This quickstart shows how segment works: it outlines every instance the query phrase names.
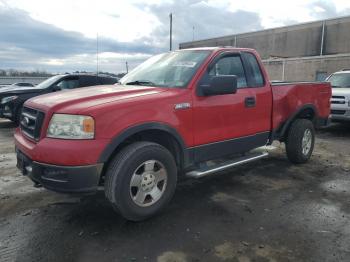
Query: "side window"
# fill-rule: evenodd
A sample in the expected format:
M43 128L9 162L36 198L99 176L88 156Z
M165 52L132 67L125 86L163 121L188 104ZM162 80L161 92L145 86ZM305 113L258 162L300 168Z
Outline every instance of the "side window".
M66 78L58 83L57 86L58 86L62 89L61 90L69 89L73 89L79 87L79 84L78 77L70 78L71 77L67 78Z
M240 56L226 56L217 61L217 62L214 66L210 71L208 76L229 75L236 75L237 77L237 86L238 88L242 88L247 87L247 81L246 76L242 62Z
M119 81L115 78L109 77L100 77L99 79L99 83L103 85L109 85L117 83Z
M96 76L83 75L85 76L80 76L80 87L94 86L99 84L98 81L98 77Z
M259 65L257 61L255 56L251 53L245 53L246 57L246 61L247 61L251 69L252 77L254 81L254 87L260 87L264 86L264 79Z

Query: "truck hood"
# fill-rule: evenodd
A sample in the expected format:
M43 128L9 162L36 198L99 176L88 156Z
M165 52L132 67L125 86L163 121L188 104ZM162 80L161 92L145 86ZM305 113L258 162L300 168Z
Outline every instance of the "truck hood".
M341 96L350 96L350 88L332 88L332 95Z
M17 94L34 93L40 93L44 91L43 89L30 87L20 87L10 86L8 87L0 87L0 95L5 95L10 94L8 95Z
M120 100L133 98L142 96L158 94L167 90L164 88L138 86L112 85L104 86L97 86L75 89L76 90L61 91L56 93L52 93L32 98L33 99L28 100L26 104L35 108L47 111L51 109L55 111L64 108L69 108L69 111L78 111L82 109L85 109L107 103L114 102Z

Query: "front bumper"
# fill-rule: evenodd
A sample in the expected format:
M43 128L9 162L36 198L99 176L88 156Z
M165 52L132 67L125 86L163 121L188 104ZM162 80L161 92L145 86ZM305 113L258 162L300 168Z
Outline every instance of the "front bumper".
M332 109L331 112L330 119L334 121L350 121L350 109L345 109L341 108L343 109Z
M21 170L23 174L29 177L34 183L39 184L48 189L53 191L67 193L87 193L96 191L99 185L103 164L99 164L83 166L60 166L41 163L33 161L19 150L16 148L17 160L17 167Z

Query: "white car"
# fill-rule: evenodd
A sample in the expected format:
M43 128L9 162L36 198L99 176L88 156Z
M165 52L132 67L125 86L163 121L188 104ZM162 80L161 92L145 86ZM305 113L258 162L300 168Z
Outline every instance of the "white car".
M345 69L334 73L327 78L326 81L330 82L332 86L331 111L330 117L332 121L350 121L350 69Z

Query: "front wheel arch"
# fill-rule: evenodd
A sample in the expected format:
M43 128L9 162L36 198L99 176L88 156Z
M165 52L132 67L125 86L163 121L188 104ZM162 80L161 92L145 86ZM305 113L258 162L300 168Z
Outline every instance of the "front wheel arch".
M130 127L121 133L115 136L102 152L99 158L98 162L103 163L109 163L113 157L123 148L129 144L134 142L141 141L145 141L152 142L160 144L169 150L173 155L180 170L185 165L185 161L189 158L186 154L187 154L186 146L181 136L176 129L166 124L155 122L151 122Z

